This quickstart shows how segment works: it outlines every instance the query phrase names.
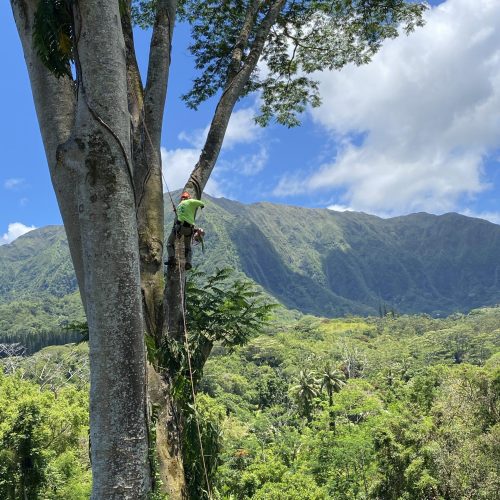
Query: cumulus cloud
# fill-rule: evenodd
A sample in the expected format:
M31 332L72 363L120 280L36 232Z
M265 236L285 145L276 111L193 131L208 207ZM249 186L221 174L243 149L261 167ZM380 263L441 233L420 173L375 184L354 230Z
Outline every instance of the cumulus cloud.
M200 151L195 148L180 148L172 150L168 150L165 148L161 148L163 172L164 178L166 182L164 189L168 189L171 191L178 189L183 188L189 177L199 157ZM222 192L219 184L212 176L209 180L205 189L207 193L215 197L222 196Z
M7 232L2 235L0 239L0 245L2 245L10 243L20 236L32 230L37 228L34 226L27 226L19 222L9 223Z
M26 179L20 178L9 178L4 181L4 188L10 190L12 190L20 187L24 184L25 180Z
M476 195L489 187L483 171L485 156L498 148L500 133L498 114L500 107L500 23L500 2L492 0L449 0L427 12L427 25L410 35L387 42L369 65L360 67L350 66L339 72L318 74L324 104L311 112L314 121L322 126L340 145L336 158L326 162L305 180L291 177L281 179L274 193L283 196L312 190L343 189L345 194L339 202L359 210L387 214L421 210L440 212L455 209L462 199Z
M223 145L223 149L228 150L239 144L246 144L254 142L261 136L262 128L254 122L255 110L252 106L248 108L243 108L234 112L231 116L225 136ZM192 132L181 132L178 137L181 140L185 141L195 148L201 149L203 146L209 131L209 124L203 129L199 129Z

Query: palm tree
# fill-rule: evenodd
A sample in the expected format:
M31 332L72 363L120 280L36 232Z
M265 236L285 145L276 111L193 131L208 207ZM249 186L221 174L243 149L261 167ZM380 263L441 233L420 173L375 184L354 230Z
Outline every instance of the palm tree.
M314 399L320 395L319 380L315 378L314 372L309 370L301 370L296 384L291 391L295 392L299 405L307 419L310 423L312 419L312 404Z
M329 405L330 425L330 429L335 430L335 422L334 413L332 409L333 403L333 394L340 392L345 383L342 379L343 375L340 371L332 367L331 363L327 363L323 369L321 374L322 376L321 390L326 389L328 395Z

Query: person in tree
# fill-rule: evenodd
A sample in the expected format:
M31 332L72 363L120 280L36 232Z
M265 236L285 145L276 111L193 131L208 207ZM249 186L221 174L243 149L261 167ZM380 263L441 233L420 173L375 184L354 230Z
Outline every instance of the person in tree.
M181 200L176 209L176 216L173 227L167 242L167 250L168 256L167 265L171 266L175 265L175 241L176 237L184 236L185 254L185 269L188 270L192 268L191 257L192 259L191 241L194 231L196 212L198 208L203 208L204 204L201 200L193 199L188 192L181 193Z

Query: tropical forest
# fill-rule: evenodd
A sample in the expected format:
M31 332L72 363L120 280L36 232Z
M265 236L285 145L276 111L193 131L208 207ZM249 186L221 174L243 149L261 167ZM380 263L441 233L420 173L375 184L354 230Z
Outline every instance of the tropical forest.
M0 500L498 500L500 496L500 131L500 1L475 0L12 0L0 3L3 115L0 125L2 167L0 171Z

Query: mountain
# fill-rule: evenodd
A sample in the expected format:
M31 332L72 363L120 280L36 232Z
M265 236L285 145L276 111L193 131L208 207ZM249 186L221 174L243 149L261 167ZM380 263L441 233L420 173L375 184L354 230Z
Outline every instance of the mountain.
M387 219L356 212L336 212L325 209L312 209L266 203L244 204L231 200L206 196L206 208L198 215L198 222L207 232L205 254L195 248L195 262L208 271L225 266L234 267L258 283L287 307L309 313L331 317L350 313L363 315L378 314L381 307L403 313L427 313L433 315L444 315L457 311L466 311L480 306L500 303L500 226L486 221L452 213L439 216L421 213ZM28 233L10 244L0 247L0 304L21 300L41 300L45 297L64 297L77 291L63 227L49 226ZM165 208L167 237L173 216L170 203Z

